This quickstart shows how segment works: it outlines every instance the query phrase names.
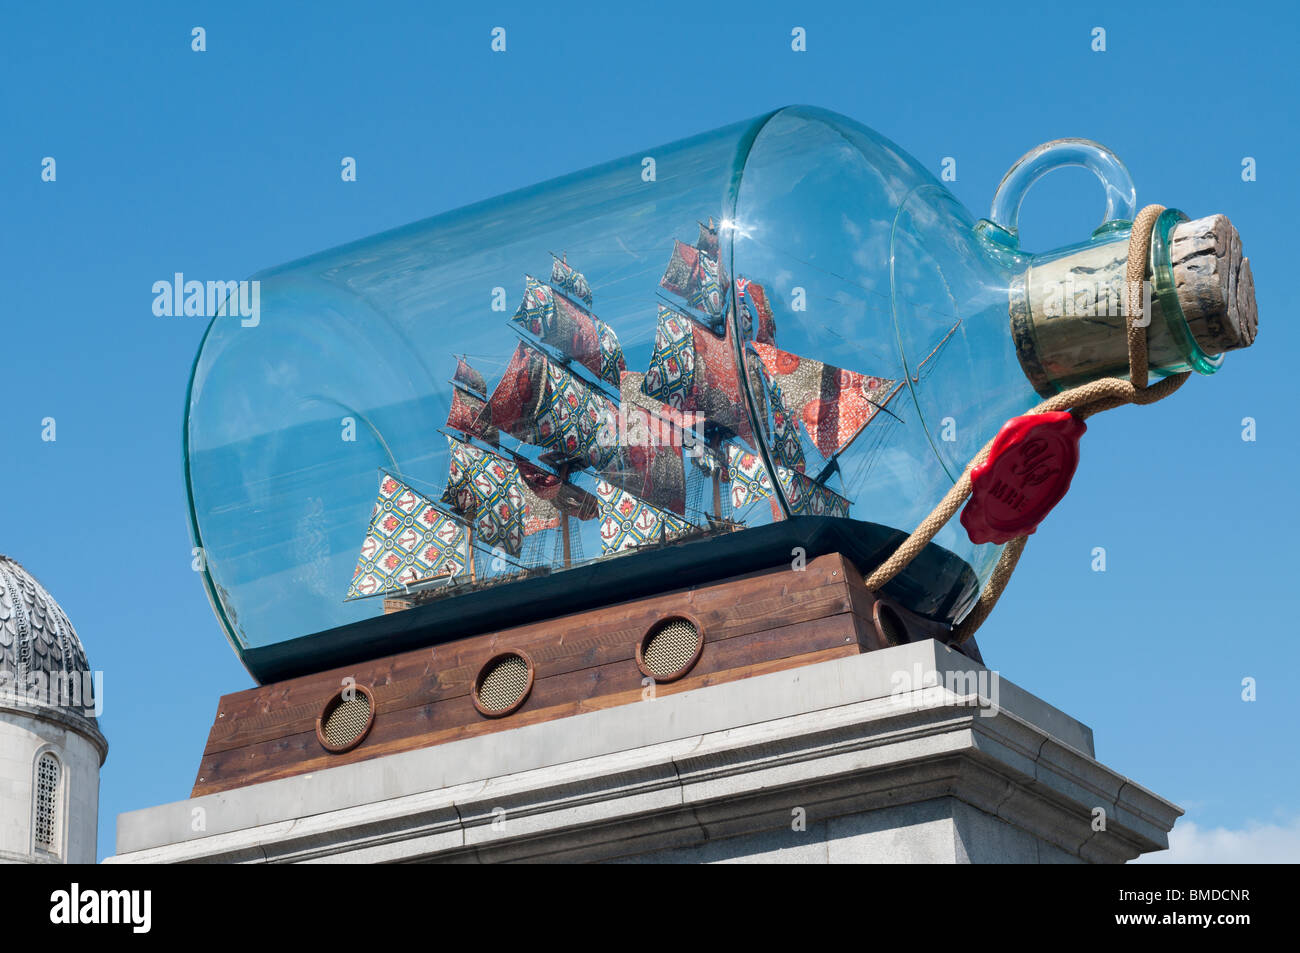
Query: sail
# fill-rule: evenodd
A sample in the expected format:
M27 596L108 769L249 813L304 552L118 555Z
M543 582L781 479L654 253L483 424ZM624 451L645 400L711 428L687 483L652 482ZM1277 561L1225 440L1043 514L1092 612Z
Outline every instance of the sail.
M701 412L709 423L719 426L749 442L751 430L735 365L728 325L726 337L720 338L696 322L660 305L653 350L642 388L644 394L676 410Z
M848 517L850 504L848 500L802 473L783 466L776 466L776 476L793 515ZM760 499L773 498L772 487L767 471L756 454L729 444L727 448L731 480L733 509L737 510Z
M488 403L492 422L520 441L550 450L562 458L576 461L579 466L602 470L618 459L618 408L613 402L540 351L521 342Z
M775 462L792 470L802 473L806 468L806 459L798 431L797 422L786 406L782 389L760 366L759 376L763 383L771 416L770 448Z
M720 281L718 260L700 249L675 240L673 252L668 266L660 283L662 287L684 299L694 308L707 314L716 319L722 317L724 305L722 291L725 282Z
M491 415L487 403L479 397L455 386L453 390L451 406L446 423L447 427L478 438L494 446L499 443L499 430L491 424Z
M524 299L511 320L568 357L575 359L597 377L617 387L626 363L616 334L609 326L562 294L558 295L550 286L526 275Z
M719 256L719 243L717 230L712 224L712 219L710 218L709 224L699 222L699 235L696 245L696 249L711 257L716 261Z
M765 290L762 285L747 278L738 277L735 284L742 322L742 326L746 336L760 343L774 345L776 332L774 317L767 300Z
M665 541L695 528L689 522L667 511L654 506L626 491L603 480L597 480L596 492L601 520L600 531L603 555L607 556L648 544Z
M895 380L870 376L788 353L769 345L755 342L753 346L769 376L782 390L784 396L799 414L810 438L824 456L831 458L846 448L903 386Z
M568 458L576 458L582 466L600 471L615 463L619 455L618 436L618 407L613 402L559 365L547 360L543 400L536 418L534 443Z
M468 534L464 526L444 513L429 499L389 474L381 472L379 489L368 529L345 601L396 591L415 583L440 577L451 578L464 572L468 558Z
M471 521L476 533L476 541L488 547L499 548L511 556L517 556L521 552L526 514L526 504L517 467L510 461L477 448L454 437L447 436L450 454L448 480L442 501Z
M488 402L488 413L494 425L522 442L534 443L537 416L544 395L547 360L543 353L520 341Z
M481 398L486 397L487 391L486 382L482 374L475 369L462 357L458 357L456 370L453 377L453 383L461 386Z
M642 393L644 375L627 371L622 376L621 395L622 434L624 471L616 476L608 470L604 471L605 478L653 505L684 514L686 497L683 446L695 436L693 414L682 414Z
M550 281L551 285L569 297L584 304L590 309L593 304L593 298L591 289L584 275L567 264L567 260L552 255L553 259L552 272Z

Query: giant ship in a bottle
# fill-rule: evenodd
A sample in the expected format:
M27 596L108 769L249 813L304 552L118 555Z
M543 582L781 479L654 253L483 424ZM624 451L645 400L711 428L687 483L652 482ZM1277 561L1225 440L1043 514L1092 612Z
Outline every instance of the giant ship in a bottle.
M440 433L449 448L448 474L441 488L417 475L380 470L379 490L346 599L385 596L390 611L472 589L479 589L652 548L680 547L735 532L765 509L763 523L813 517L848 520L853 502L831 487L840 456L888 409L905 382L840 368L781 350L765 286L748 277L729 278L719 258L718 228L709 219L693 245L676 239L657 300L646 304L656 312L652 355L644 373L628 370L617 332L594 313L595 297L586 277L563 256L552 255L549 281L525 275L522 303L502 328L502 340L516 339L513 353L492 391L467 356L459 356L452 378L450 412ZM600 552L585 557L575 523L597 520ZM738 365L756 386L744 387Z

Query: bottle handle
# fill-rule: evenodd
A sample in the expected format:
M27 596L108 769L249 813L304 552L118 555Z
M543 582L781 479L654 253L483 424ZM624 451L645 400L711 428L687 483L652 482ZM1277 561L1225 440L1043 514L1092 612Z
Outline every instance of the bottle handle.
M1086 168L1098 177L1105 192L1105 218L1092 235L1096 236L1129 227L1136 212L1136 191L1129 172L1117 155L1106 147L1092 140L1077 138L1064 138L1041 144L1023 155L1005 174L997 189L991 206L990 221L1004 232L1014 247L1018 242L1018 215L1025 193L1042 176L1058 168L1073 166Z

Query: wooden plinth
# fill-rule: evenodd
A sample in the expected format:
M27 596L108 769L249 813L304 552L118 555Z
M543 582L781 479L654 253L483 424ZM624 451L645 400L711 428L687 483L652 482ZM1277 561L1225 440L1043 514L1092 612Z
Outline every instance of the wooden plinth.
M867 590L857 569L839 553L814 558L800 572L785 566L489 633L267 685L223 697L202 758L192 797L643 700L648 687L637 661L637 648L654 623L674 615L686 615L702 628L705 644L685 676L652 687L657 697L886 647L894 642L947 637L947 628L912 614ZM532 662L532 686L524 703L506 717L485 717L470 697L476 678L489 660L516 650ZM362 743L340 754L327 751L317 736L316 719L350 678L373 695L375 717Z

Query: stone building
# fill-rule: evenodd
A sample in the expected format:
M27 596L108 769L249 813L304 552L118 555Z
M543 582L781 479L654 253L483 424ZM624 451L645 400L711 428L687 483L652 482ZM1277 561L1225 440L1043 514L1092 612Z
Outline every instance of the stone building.
M11 558L0 554L0 863L95 863L96 855L99 773L107 753L108 744L96 721L99 688L77 633L61 607L32 575Z

